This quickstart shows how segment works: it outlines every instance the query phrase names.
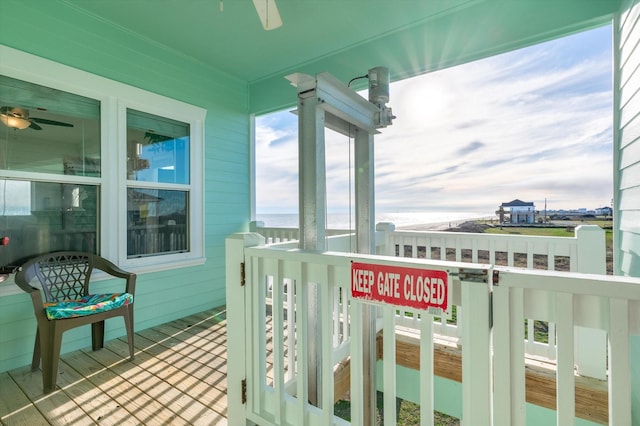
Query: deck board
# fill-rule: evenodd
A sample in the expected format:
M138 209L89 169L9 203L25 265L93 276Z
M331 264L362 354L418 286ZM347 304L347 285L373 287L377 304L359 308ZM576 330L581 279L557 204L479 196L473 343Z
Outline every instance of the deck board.
M40 371L32 372L28 366L0 374L0 425L141 425L227 425L226 368L226 325L224 308L218 308L135 333L135 360L129 361L127 339L117 339L107 342L104 349L95 352L88 348L66 354L61 357L56 390L48 395L42 394L42 376Z

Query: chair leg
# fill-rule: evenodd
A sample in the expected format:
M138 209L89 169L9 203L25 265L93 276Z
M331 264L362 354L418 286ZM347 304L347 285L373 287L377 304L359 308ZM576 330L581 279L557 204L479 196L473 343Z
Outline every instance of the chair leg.
M105 324L103 320L98 322L92 323L92 349L95 351L103 348L104 344L104 326Z
M31 371L37 371L40 366L41 354L40 335L40 331L38 326L36 329L36 334L35 338L33 354L32 361Z
M49 331L48 336L42 336L45 338L41 340L42 358L43 390L45 394L49 393L55 390L56 386L60 352L61 348L62 331L56 330L54 325Z
M134 341L133 318L133 309L131 305L129 305L126 310L126 314L124 317L125 325L127 336L130 355L130 360L134 360Z

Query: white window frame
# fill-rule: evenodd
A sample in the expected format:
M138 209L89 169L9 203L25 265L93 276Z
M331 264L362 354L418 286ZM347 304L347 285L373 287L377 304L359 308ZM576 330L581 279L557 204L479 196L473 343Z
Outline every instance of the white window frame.
M98 179L100 186L100 254L126 269L137 273L165 270L204 264L204 124L207 110L202 108L86 72L5 46L0 44L0 74L98 100L101 104L101 152L102 174ZM191 131L189 146L190 160L190 177L188 185L181 185L179 189L189 191L189 252L162 254L137 258L127 258L127 203L126 192L127 184L126 165L126 109L132 109L188 123ZM0 295L6 294L5 285L0 284Z

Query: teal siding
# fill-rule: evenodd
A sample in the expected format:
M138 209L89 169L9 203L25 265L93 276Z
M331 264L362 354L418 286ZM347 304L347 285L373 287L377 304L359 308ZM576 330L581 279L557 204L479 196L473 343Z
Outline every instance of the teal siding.
M616 197L617 241L616 272L625 275L640 277L640 113L640 23L638 19L640 12L640 4L636 1L629 1L627 8L620 16L616 40L618 44L617 58L616 62L618 70L616 78L617 87L618 123L618 135L616 143Z
M0 43L35 55L207 109L204 153L205 207L205 254L207 261L204 265L161 272L140 274L138 278L135 314L135 329L140 330L225 303L224 239L230 234L248 229L249 211L249 127L247 83L207 66L178 52L169 50L150 40L140 38L98 17L88 15L60 1L25 1L3 0L0 4ZM0 371L30 364L35 333L35 322L29 297L22 294L0 298ZM89 328L66 333L63 342L63 353L90 345ZM106 339L114 338L124 334L122 319L107 320ZM148 19L154 19L151 10Z
M614 75L616 115L615 128L617 132L614 144L614 183L615 187L614 200L614 273L629 276L640 277L640 18L640 2L636 0L627 0L616 23L614 40L616 44L614 63L616 68ZM640 369L635 361L631 364L632 400L632 424L640 424ZM640 336L632 336L631 341L631 360L637 360L640 356Z

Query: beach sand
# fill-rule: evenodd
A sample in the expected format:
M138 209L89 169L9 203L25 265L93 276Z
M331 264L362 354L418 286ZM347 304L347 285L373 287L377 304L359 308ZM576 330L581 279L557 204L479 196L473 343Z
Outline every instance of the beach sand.
M472 229L478 220L492 220L492 217L488 217L484 218L468 219L463 219L452 221L436 223L418 224L400 226L396 226L396 230L430 231L446 231L450 230L475 232L476 230Z

